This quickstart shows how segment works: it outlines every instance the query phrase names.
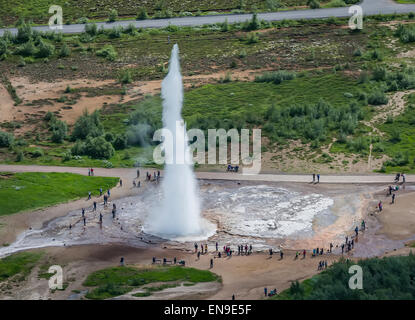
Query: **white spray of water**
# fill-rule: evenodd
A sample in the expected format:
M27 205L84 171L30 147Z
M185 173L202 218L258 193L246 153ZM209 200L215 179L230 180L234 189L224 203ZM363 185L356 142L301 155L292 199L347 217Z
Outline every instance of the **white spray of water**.
M203 236L205 221L202 220L200 214L200 201L198 195L198 186L192 168L191 153L188 144L188 138L186 132L186 128L181 115L183 100L183 87L179 61L179 50L176 43L173 48L169 66L169 71L162 83L163 113L163 122L164 128L168 129L173 135L173 155L170 155L171 149L165 148L165 159L169 159L172 156L173 163L165 163L165 171L162 183L162 187L163 197L160 209L150 215L145 231L168 239L193 238ZM182 151L185 162L176 159L176 150Z

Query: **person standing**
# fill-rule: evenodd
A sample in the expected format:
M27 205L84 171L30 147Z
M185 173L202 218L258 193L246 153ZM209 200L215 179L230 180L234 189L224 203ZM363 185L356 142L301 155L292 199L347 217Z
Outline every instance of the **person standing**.
M392 204L396 203L395 202L396 193L395 195L395 193L393 194L392 195Z
M265 287L264 290L264 294L266 298L267 295L267 288Z
M212 270L213 266L213 260L211 257L210 262L210 267Z
M94 201L93 206L94 207L93 211L96 211L97 207L97 205L96 201Z
M320 179L320 174L317 174L317 183L319 183Z
M122 179L119 180L120 184L120 187L122 187Z
M313 179L313 183L315 183L315 176L316 176L314 172L312 175Z

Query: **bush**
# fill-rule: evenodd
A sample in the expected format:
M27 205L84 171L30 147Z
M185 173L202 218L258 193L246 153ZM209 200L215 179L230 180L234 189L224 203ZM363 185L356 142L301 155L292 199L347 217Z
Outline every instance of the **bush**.
M113 27L113 28L109 30L108 34L109 38L113 39L116 38L120 38L122 36L123 28L120 26L116 26L118 27Z
M89 136L96 137L102 135L104 131L99 119L99 115L97 111L89 115L87 111L76 121L71 137L73 141L80 139L84 139ZM72 152L75 154L77 153Z
M137 20L145 20L149 18L149 17L146 10L143 8L142 8L137 15Z
M132 76L130 70L126 69L128 70L123 70L120 75L119 78L120 83L127 84L132 82Z
M40 58L46 58L54 54L55 47L51 44L45 42L41 40L39 41L38 50L36 56Z
M388 98L384 92L380 90L378 90L369 95L368 99L368 103L372 105L383 105L388 103Z
M17 153L16 162L22 162L24 159L24 155L23 151L19 150Z
M17 48L16 53L23 56L32 56L35 54L36 50L36 49L32 40L30 40L25 43Z
M117 150L121 150L126 148L127 146L127 136L124 134L118 134L113 141L112 144L116 151Z
M60 50L59 55L61 57L65 57L69 56L71 52L69 47L68 47L66 43L64 43Z
M315 0L311 0L311 1L309 0L308 3L309 7L312 9L316 9L320 8L320 4L319 2Z
M256 13L254 13L251 20L246 22L243 29L246 31L258 30L260 27L260 23L259 21Z
M259 38L257 33L253 32L252 32L248 34L247 39L247 43L250 44L256 43L259 42Z
M395 33L395 35L399 37L402 42L406 43L415 42L415 28L413 25L407 24L409 25L404 25L400 24L397 29Z
M282 70L280 71L263 73L265 74L258 76L255 77L255 82L272 82L276 84L279 84L286 80L291 80L295 78L297 74L288 71L284 71Z
M27 42L32 39L33 33L33 31L30 25L31 24L26 24L23 19L21 24L18 26L18 30L17 34L16 39L19 43L23 43Z
M2 55L7 53L8 44L6 40L2 39L0 39L0 56L2 56Z
M85 33L91 36L94 36L98 34L98 29L96 24L94 23L90 24L86 24L84 30Z
M102 136L94 138L88 137L85 142L85 147L84 154L96 159L107 159L111 158L114 154L115 152L113 147L111 143L107 142Z
M266 0L266 6L269 11L272 11L277 10L277 9L282 7L283 6L279 0Z
M394 143L402 141L401 140L400 133L399 129L395 128L394 127L390 133L390 142L394 142Z
M385 81L387 76L387 71L385 67L381 66L377 66L373 71L373 80L378 81Z
M114 136L111 132L107 132L106 134L105 132L104 138L106 141L112 143L114 140Z
M341 7L345 7L348 5L342 0L332 0L323 7L325 7L330 8Z
M14 140L14 138L13 134L6 132L0 131L0 147L9 147L13 144Z
M117 20L118 16L118 11L116 9L112 9L109 14L108 17L108 21L111 22L115 22Z
M65 138L66 138L67 132L67 126L65 122L58 120L53 124L52 131L52 138L51 138L54 143L62 143Z
M103 57L108 60L110 61L114 61L117 57L117 53L112 45L108 45L106 46L100 50L99 49L96 53L97 56Z

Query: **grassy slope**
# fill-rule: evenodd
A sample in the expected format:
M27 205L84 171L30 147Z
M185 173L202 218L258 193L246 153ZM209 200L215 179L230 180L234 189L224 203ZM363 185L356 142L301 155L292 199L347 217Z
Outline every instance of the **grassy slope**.
M321 273L302 282L297 289L291 287L271 299L284 300L293 300L297 299L312 300L364 300L415 299L415 290L413 280L414 276L413 269L415 262L415 256L411 254L408 256L388 257L380 259L374 258L358 261L358 265L362 267L363 273L363 289L359 290L351 290L348 285L351 275L348 271L350 266L357 264L351 261L342 260L336 263Z
M94 194L98 194L100 186L104 189L114 187L119 178L96 177L91 177L67 173L23 173L9 174L3 173L0 176L0 216L15 213L20 211L44 207L86 196L90 190Z
M399 171L400 172L415 172L415 98L415 94L411 94L408 98L408 101L404 113L395 118L392 123L385 123L379 126L379 129L386 133L386 138L384 142L385 148L385 153L391 155L395 155L399 153L408 154L409 156L409 161L407 164L399 166L386 166L386 172L391 173ZM400 134L400 141L390 141L391 134L396 129Z
M96 287L85 296L90 299L104 299L116 296L121 295L141 286L155 282L173 282L178 281L192 283L219 281L219 277L215 274L206 270L200 270L192 268L186 268L178 266L172 266L170 267L160 267L145 269L139 269L132 267L114 267L96 271L88 276L83 285L90 287Z

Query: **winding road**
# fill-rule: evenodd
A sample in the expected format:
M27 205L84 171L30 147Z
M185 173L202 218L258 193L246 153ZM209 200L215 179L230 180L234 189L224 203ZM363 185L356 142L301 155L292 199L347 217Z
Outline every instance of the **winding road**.
M169 25L184 26L198 26L208 24L222 23L227 19L229 23L243 22L251 18L253 14L221 14L217 15L198 16L164 19L153 19L137 21L138 20L129 20L117 21L112 23L104 22L97 23L99 29L102 25L105 29L109 29L118 26L126 27L130 24L134 24L137 28L163 28ZM336 17L350 17L349 11L349 7L343 7L339 8L329 8L285 11L264 13L259 13L258 18L268 21L278 21L286 19L294 20ZM367 16L369 15L401 13L415 12L415 4L399 4L391 0L364 0L360 5L363 10L363 14ZM84 31L85 24L63 25L62 32L67 34L80 33ZM49 26L36 26L32 29L40 31L49 31ZM9 29L13 34L18 33L16 28ZM6 29L0 29L0 36L3 34Z
M312 179L311 174L265 174L245 175L237 173L217 172L203 172L197 171L195 174L198 179L211 180L255 181L270 182L310 183ZM344 174L323 174L320 179L320 183L347 184L392 184L394 180L395 175L387 174L354 174L356 175ZM87 174L89 168L79 167L47 166L28 165L0 165L0 172L62 172L82 174ZM109 169L103 168L94 168L95 175L109 177L119 177L126 181L130 180L135 177L137 168L113 168ZM415 175L406 175L406 183L415 183ZM158 169L140 168L141 173L140 177L143 177L146 171L152 172Z

